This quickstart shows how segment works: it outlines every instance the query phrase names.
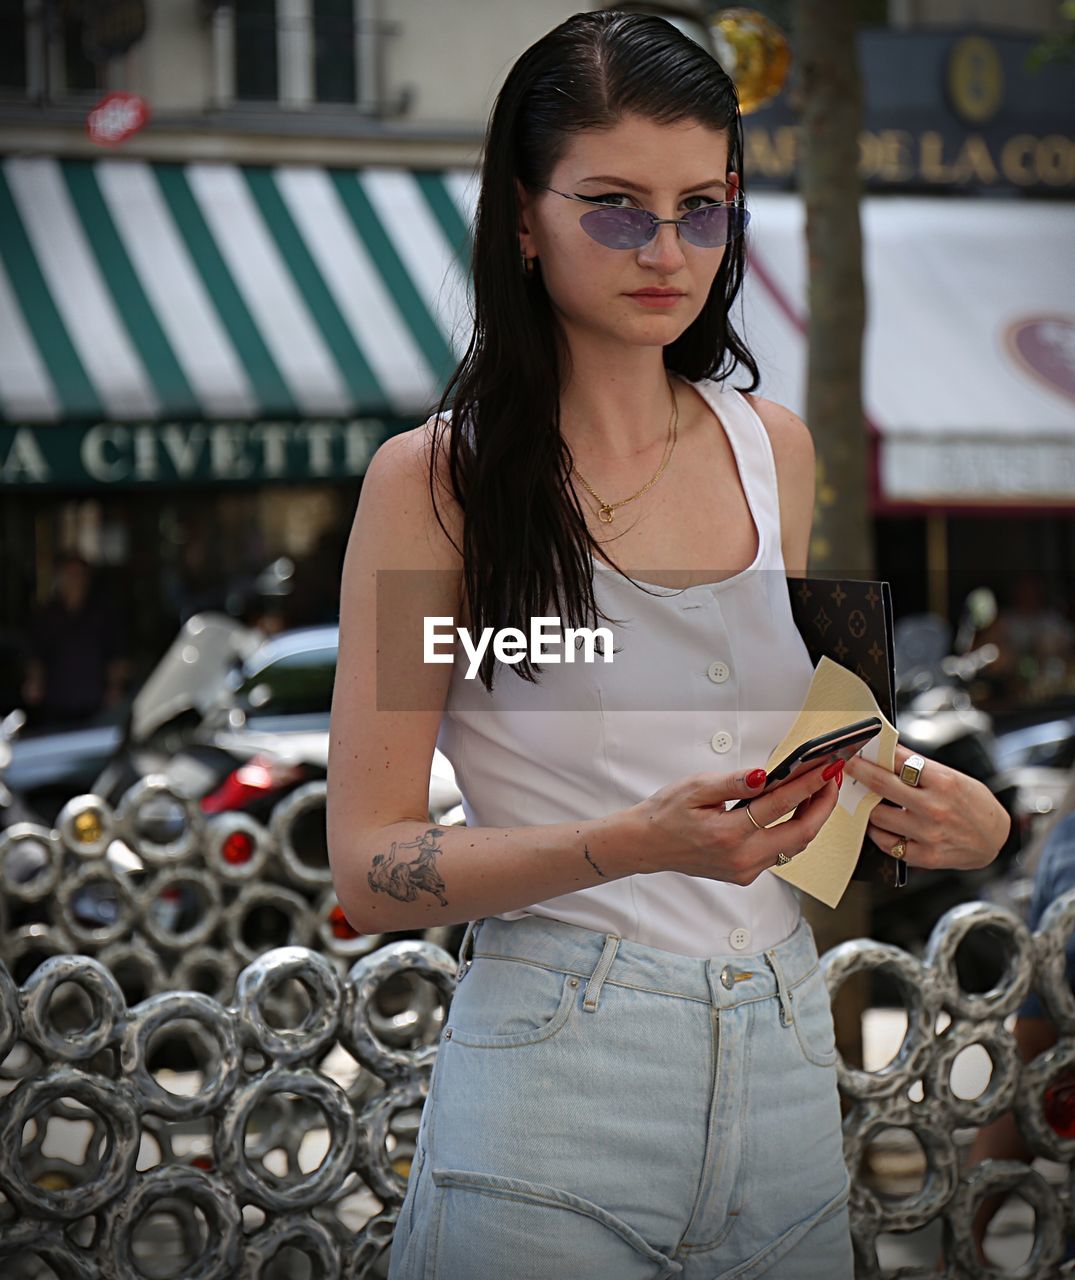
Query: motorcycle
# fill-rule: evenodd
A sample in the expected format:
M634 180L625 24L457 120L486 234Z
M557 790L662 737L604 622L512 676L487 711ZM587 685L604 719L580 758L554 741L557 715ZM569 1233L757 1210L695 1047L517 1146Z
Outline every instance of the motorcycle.
M1024 911L1030 890L1023 855L1042 819L1055 804L1067 782L1066 771L1041 766L1008 735L998 735L992 716L974 703L980 676L999 657L996 644L972 646L975 635L993 622L998 608L992 591L984 587L968 594L953 636L949 623L929 613L903 618L895 625L896 715L901 745L984 783L1011 817L1011 831L993 863L975 870L931 870L916 867L899 895L879 896L873 907L872 936L920 956L935 924L951 906L976 899L999 901ZM967 937L956 964L967 991L986 991L1001 975L1002 957L985 930ZM1047 732L1026 730L1027 739L1052 741L1063 735L1057 728Z
M323 782L327 772L328 734L328 694L334 674L337 636L336 628L306 629L269 638L225 615L201 614L189 619L131 702L123 722L108 738L104 725L76 733L95 733L94 746L102 748L97 775L87 782L88 751L76 756L76 772L65 795L59 769L66 735L44 735L20 745L31 750L28 773L50 767L48 795L54 810L38 826L47 831L71 796L93 792L117 811L132 788L150 778L166 784L137 807L137 838L166 848L181 839L190 821L189 804L193 801L207 818L226 811L241 813L265 825L278 804L302 785ZM461 821L460 795L448 761L437 751L430 780L429 809L431 822ZM322 807L294 824L295 856L314 866L328 861ZM101 886L90 884L78 894L77 915L87 927L111 925L120 906ZM308 704L305 714L252 715L275 708L269 691L272 682L294 677L297 668ZM181 885L154 906L164 928L194 909L192 890ZM109 863L136 879L144 874L143 862L126 842L116 839L106 852ZM316 681L299 659L314 652L322 663ZM342 915L333 925L341 938L350 929ZM41 871L41 865L24 869L29 876ZM31 851L32 841L19 846Z
M39 818L18 792L12 790L5 782L5 775L10 766L13 756L13 744L26 723L26 714L20 709L13 709L0 722L0 830L25 822L38 822Z

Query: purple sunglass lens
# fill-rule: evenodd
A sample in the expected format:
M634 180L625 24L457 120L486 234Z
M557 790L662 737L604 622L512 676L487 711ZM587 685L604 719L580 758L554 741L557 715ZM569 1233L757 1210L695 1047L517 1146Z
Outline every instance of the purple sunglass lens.
M652 237L653 229L652 219L640 210L608 207L594 210L583 215L579 223L591 238L607 247L621 249L639 247Z
M580 224L591 238L607 247L619 249L637 248L648 242L656 232L653 220L645 211L619 207L594 209L580 218ZM729 207L716 205L702 208L686 216L680 224L683 235L691 243L701 247L717 247L740 235L749 221L749 212L742 206Z
M743 206L725 206L715 205L701 208L688 215L681 225L684 237L690 242L701 247L716 247L729 242L741 234L749 221L749 211Z

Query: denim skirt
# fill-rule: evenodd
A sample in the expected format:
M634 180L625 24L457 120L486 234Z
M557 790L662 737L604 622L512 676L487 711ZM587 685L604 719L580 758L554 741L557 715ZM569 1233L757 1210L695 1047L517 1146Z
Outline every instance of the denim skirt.
M789 937L763 952L691 957L534 914L512 921L491 917L470 923L461 948L458 984L443 1027L389 1261L388 1280L690 1280L854 1280L847 1168L844 1163L832 1012L812 931L804 917Z

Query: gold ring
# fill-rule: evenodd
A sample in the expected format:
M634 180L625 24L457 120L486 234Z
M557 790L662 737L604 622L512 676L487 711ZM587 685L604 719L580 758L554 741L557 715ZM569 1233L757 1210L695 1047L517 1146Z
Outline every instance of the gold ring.
M901 768L899 776L901 781L915 788L919 785L926 761L921 755L916 754L908 757Z
M890 855L897 860L904 859L906 854L907 837L900 837L890 851Z
M747 815L757 830L764 830L767 829L757 822L752 815L749 804L744 806Z
M777 854L777 865L786 865L792 861L792 859L783 853L781 852Z

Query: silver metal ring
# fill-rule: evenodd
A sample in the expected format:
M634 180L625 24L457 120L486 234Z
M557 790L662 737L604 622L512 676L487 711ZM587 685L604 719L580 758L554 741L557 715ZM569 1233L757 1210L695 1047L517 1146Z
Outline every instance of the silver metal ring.
M280 1213L324 1203L347 1180L358 1138L358 1125L346 1091L332 1079L304 1068L275 1067L241 1084L222 1115L216 1138L220 1164L229 1171L229 1182L239 1198L253 1202L260 1208ZM260 1160L250 1160L245 1145L247 1122L260 1105L275 1094L287 1092L301 1096L304 1104L313 1103L328 1121L329 1141L327 1152L317 1169L297 1183L285 1184L265 1169Z
M128 1084L137 1092L140 1106L170 1120L189 1120L198 1119L229 1104L242 1083L240 1078L242 1059L235 1012L200 992L166 991L139 1005L130 1013L122 1034L120 1051ZM199 1029L195 1034L202 1045L211 1044L212 1070L204 1068L205 1082L194 1094L179 1094L158 1081L150 1067L152 1042L157 1033L172 1020L193 1024Z
M341 1006L340 976L325 957L293 950L278 949L261 955L243 970L237 982L234 997L246 1033L255 1040L257 1049L277 1065L298 1066L305 1057L329 1048L337 1033L337 1014L331 1012ZM269 1020L269 998L288 981L299 982L309 992L311 1007L299 1027L278 1028Z

